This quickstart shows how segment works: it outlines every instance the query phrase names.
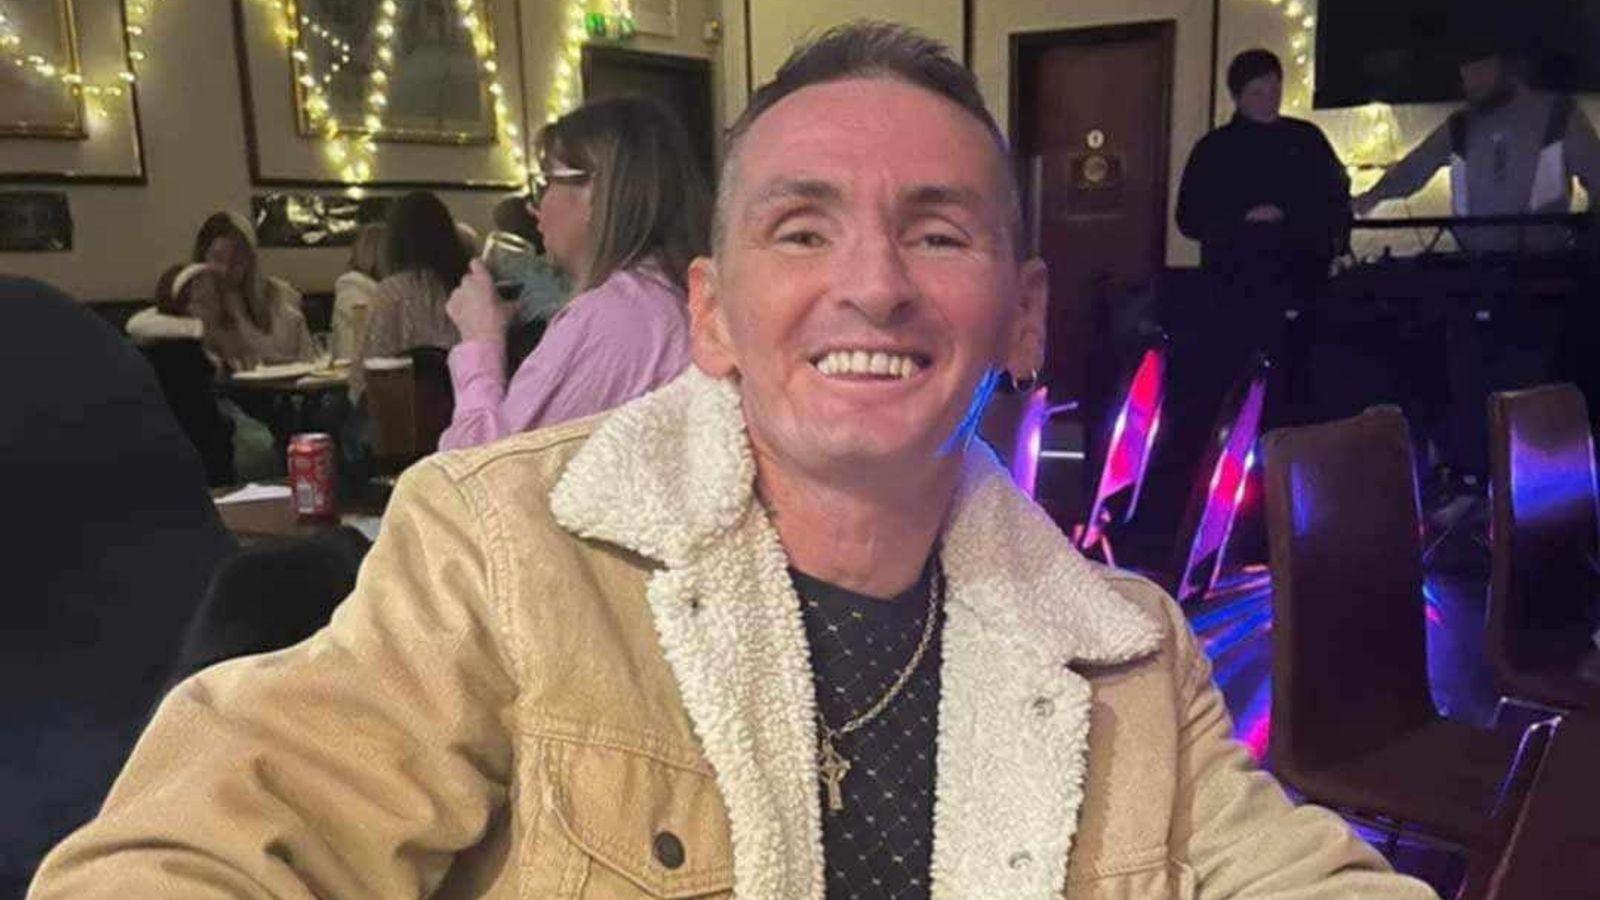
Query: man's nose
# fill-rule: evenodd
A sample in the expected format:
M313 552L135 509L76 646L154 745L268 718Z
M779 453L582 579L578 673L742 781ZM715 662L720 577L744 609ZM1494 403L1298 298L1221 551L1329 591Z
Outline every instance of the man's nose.
M852 251L843 256L836 283L844 302L858 309L868 320L880 325L892 324L908 314L915 302L917 294L902 249L892 235L874 232L853 242Z

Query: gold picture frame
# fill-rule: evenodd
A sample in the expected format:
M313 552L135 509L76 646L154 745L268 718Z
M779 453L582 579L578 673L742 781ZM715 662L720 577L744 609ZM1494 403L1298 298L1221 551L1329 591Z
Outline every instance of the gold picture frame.
M326 135L330 119L339 134L368 135L378 141L463 145L495 143L498 135L495 102L468 33L459 21L461 15L456 0L395 0L399 8L389 46L392 55L380 128L374 132L365 124L369 79L381 42L371 26L380 4L374 0L296 0L292 7L300 22L292 48L291 76L297 129L303 138ZM486 0L475 0L473 7L491 41L495 41L493 13ZM316 124L308 104L318 94L329 108L328 119Z
M20 46L0 56L0 137L19 137L70 140L88 139L85 104L81 95L59 79L38 74L30 58L41 60L59 70L81 72L78 34L72 0L17 0L6 5L7 29L24 40Z

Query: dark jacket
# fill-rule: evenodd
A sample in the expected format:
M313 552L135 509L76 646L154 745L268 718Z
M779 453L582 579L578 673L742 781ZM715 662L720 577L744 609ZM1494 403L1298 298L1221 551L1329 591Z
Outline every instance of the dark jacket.
M30 280L0 277L0 323L12 338L0 361L0 471L5 474L4 501L10 520L4 536L5 582L0 592L0 753L0 799L0 897L20 896L23 884L46 849L95 813L159 694L183 634L214 567L234 546L207 494L205 472L139 351L99 317L49 286Z
M1309 271L1326 270L1327 263L1345 247L1349 228L1349 179L1339 159L1319 128L1310 122L1285 117L1264 125L1237 115L1231 121L1206 135L1195 147L1183 175L1176 214L1178 227L1187 236L1201 242L1203 266L1213 271L1281 263ZM1249 210L1266 203L1284 210L1284 221L1274 224L1252 223L1244 219Z

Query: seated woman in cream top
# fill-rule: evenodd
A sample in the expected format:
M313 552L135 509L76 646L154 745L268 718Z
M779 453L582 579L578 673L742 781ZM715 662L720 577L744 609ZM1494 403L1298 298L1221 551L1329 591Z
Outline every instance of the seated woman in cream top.
M222 294L221 302L224 318L237 322L240 332L260 362L268 364L316 360L318 352L301 308L301 295L287 281L264 275L260 270L254 232L248 221L233 213L219 212L209 217L198 232L192 261L205 264L217 273Z

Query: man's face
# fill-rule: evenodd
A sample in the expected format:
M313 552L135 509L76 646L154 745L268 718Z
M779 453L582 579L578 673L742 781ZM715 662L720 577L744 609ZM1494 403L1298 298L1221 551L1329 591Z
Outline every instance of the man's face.
M1242 87L1236 101L1239 110L1245 117L1258 122L1271 122L1279 117L1282 99L1282 80L1280 74L1270 73L1251 80Z
M738 148L723 209L724 235L714 260L698 259L689 272L694 361L712 376L738 375L748 429L759 454L812 473L883 472L886 466L934 460L957 432L985 375L996 367L1027 375L1042 364L1046 272L1040 262L1018 263L1012 232L1013 203L996 143L981 123L943 97L892 79L853 79L805 88L780 101L751 127Z
M1464 97L1469 104L1480 105L1492 100L1500 94L1504 85L1504 73L1502 61L1497 57L1490 57L1468 62L1459 67Z

